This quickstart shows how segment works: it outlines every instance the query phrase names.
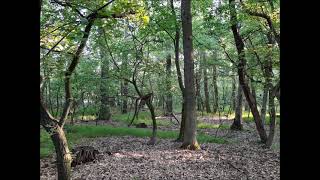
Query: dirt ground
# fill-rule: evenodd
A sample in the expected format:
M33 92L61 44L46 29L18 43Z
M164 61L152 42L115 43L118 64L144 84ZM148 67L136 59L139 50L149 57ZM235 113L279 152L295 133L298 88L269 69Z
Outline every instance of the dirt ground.
M279 127L276 132L273 149L264 149L259 142L259 137L255 129L254 123L243 123L245 130L239 132L226 129L198 129L198 131L214 136L223 137L231 143L225 144L219 144L209 143L201 144L202 150L196 151L183 150L179 149L180 143L175 142L171 139L159 139L157 145L149 147L146 143L150 138L139 138L127 136L123 137L104 137L92 139L83 139L79 145L89 145L94 147L101 152L97 161L83 164L72 168L72 179L78 180L83 179L93 180L108 179L183 179L224 179L228 180L237 179L250 179L254 180L265 179L280 179L280 159L279 146L280 136ZM40 159L41 169L41 179L56 179L56 171L54 161L54 157ZM207 118L205 118L199 121L206 121L213 123L231 124L233 122L229 120L218 121ZM169 127L159 127L159 129L168 130L178 130L178 125L173 124ZM110 155L107 154L108 151L113 153Z

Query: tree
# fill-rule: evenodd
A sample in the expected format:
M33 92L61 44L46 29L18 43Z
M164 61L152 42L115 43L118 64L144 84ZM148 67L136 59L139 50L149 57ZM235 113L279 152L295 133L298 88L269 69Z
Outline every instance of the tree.
M188 148L186 149L197 150L201 148L197 141L196 136L196 110L195 105L196 101L195 96L195 89L194 66L193 56L192 33L192 25L191 4L191 0L181 0L181 17L182 21L183 43L184 65L184 71L185 93L185 120L184 137L183 141L182 148Z
M211 113L211 111L209 102L210 96L209 98L208 82L207 68L206 55L207 54L203 54L204 65L203 69L204 85L204 91L205 97L204 102L206 110L207 113Z
M262 122L261 117L258 111L256 104L256 100L252 94L246 77L246 71L245 66L246 68L246 62L244 48L244 43L241 36L240 35L238 26L237 13L235 7L235 1L233 0L229 0L230 15L230 19L231 27L238 54L238 56L239 62L237 68L238 68L239 82L240 86L241 86L252 113L254 118L257 129L262 143L266 143L267 139L267 135L263 125Z
M168 54L166 60L166 91L167 89L166 95L167 93L166 100L166 109L165 114L170 115L173 113L172 95L171 90L172 87L171 82L171 56L172 55Z
M239 83L238 88L236 101L235 116L232 126L231 124L231 129L234 130L242 130L243 128L242 123L241 125L242 119L242 107L243 107L242 105L243 97L242 95L243 93L241 85Z

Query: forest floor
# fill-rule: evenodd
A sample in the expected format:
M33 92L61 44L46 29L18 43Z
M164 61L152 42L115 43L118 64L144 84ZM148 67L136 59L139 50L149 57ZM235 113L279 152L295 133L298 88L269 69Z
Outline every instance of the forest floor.
M150 146L145 143L150 139L127 136L117 137L117 136L82 139L76 146L88 145L92 146L99 150L100 154L98 160L76 166L72 170L72 179L76 180L85 179L172 179L247 179L280 179L280 151L279 153L280 132L278 126L275 136L274 143L271 149L265 149L259 142L259 137L253 122L243 122L244 131L232 131L227 128L231 125L232 120L220 118L204 117L199 117L199 122L206 125L196 131L225 139L229 142L225 144L205 143L201 144L202 150L196 151L183 150L178 147L182 144L171 139L158 139L158 143L154 146ZM55 159L54 155L40 160L41 168L41 179L56 179ZM179 130L179 126L167 118L159 117L157 121L169 121L171 125L157 127L161 130ZM99 125L107 124L117 126L123 126L122 122L110 121L111 122L98 121ZM207 128L207 124L220 125L221 128ZM92 121L83 123L85 124L96 123ZM107 152L113 152L109 156Z

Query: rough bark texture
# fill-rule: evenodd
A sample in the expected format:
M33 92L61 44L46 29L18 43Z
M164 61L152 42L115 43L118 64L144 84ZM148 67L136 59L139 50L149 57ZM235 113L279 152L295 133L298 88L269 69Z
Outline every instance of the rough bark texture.
M243 129L242 122L241 124L242 120L242 102L243 98L242 93L243 95L242 89L240 85L238 85L237 99L235 111L235 118L233 123L230 128L233 130L241 130Z
M171 80L171 56L172 55L168 54L166 60L166 87L167 91L165 92L167 93L166 96L166 113L164 114L172 114L173 111L171 110L173 109L172 98L171 87L172 89Z
M204 53L203 56L204 64L203 69L204 85L204 96L205 94L204 102L206 110L207 113L211 113L210 105L209 100L210 99L208 87L208 77L207 73L206 60L206 56Z
M181 17L182 21L183 41L184 63L184 70L185 92L185 110L186 114L185 121L184 138L182 148L187 148L193 150L201 149L197 141L196 136L196 109L195 105L196 101L195 96L195 89L194 66L193 56L192 35L192 25L191 4L191 0L182 0L181 3Z
M245 96L250 108L254 118L257 130L259 134L262 143L266 143L267 139L267 135L263 125L262 122L261 117L259 113L256 105L256 101L253 96L251 92L249 87L248 82L245 76L246 72L245 68L246 64L244 49L244 44L237 27L238 22L237 21L237 15L235 7L235 1L233 0L229 0L230 15L231 15L230 21L232 25L231 26L238 54L239 63L238 64L238 68L239 82L242 87Z
M213 80L214 96L213 111L213 113L217 113L219 106L219 102L218 104L219 98L219 96L217 82L217 70L215 64L213 67Z
M72 148L72 153L74 157L72 162L71 165L73 167L74 167L83 163L85 163L93 161L96 159L97 159L97 155L99 154L99 151L93 147L91 146L80 146L73 149Z
M70 153L65 135L62 128L59 125L58 120L54 119L48 111L47 109L42 102L40 96L40 125L42 125L46 131L50 134L51 139L53 142L55 148L57 161L58 180L70 180L71 178L71 164L72 158Z

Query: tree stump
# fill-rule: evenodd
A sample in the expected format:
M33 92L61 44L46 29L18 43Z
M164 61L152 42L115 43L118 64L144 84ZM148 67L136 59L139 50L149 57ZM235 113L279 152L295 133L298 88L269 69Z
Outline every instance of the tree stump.
M147 128L147 125L144 123L138 123L140 124L136 124L136 128Z
M74 167L80 164L93 161L96 159L97 159L97 154L99 154L99 151L94 148L95 147L89 146L80 146L71 150L72 152L73 158L73 162L72 160L71 166Z

